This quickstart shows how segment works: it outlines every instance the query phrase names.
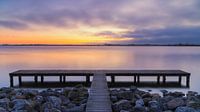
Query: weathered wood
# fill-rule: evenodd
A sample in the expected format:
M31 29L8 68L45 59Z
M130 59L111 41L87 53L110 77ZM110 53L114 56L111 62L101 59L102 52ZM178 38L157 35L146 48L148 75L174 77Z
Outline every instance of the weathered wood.
M110 99L107 83L106 79L106 75L103 73L95 73L93 77L93 79L89 94L89 98L88 99L86 108L86 112L112 112L111 104Z

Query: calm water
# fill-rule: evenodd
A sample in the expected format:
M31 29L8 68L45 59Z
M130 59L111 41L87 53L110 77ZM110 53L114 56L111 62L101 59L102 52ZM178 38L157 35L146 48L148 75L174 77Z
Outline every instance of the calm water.
M69 46L65 47L0 47L0 87L9 86L9 80L8 73L20 69L181 69L192 73L191 78L190 90L194 90L200 92L200 87L198 87L200 84L200 47L124 47L94 46ZM128 79L130 78L124 77L122 79Z

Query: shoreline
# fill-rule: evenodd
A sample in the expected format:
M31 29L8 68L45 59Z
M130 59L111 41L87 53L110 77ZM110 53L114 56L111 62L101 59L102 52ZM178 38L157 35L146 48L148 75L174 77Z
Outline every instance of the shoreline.
M14 88L6 87L0 88L0 111L2 112L19 111L23 110L28 111L38 112L46 110L53 110L57 112L62 112L69 111L73 112L77 111L81 112L85 112L86 105L87 103L87 99L89 95L89 88L86 89L83 85L77 85L73 87L58 88L50 89L44 89L40 90L29 88ZM147 91L139 89L134 86L124 88L109 88L110 96L110 101L112 102L112 106L113 112L200 112L200 97L199 93L193 91L189 91L186 93L175 91L173 92L165 90L159 90L162 94L149 90Z

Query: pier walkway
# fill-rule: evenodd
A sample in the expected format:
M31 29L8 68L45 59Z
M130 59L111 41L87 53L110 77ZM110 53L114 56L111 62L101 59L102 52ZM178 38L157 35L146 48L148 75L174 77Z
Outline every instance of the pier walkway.
M93 80L91 85L89 97L87 103L86 112L112 112L111 104L110 99L109 90L107 85L106 76L104 73L95 73L93 77Z
M78 76L85 77L85 80L81 81L81 85L82 83L88 86L90 86L91 83L90 78L95 74L104 74L112 80L108 81L108 86L111 87L117 87L121 85L123 86L126 85L126 87L132 85L139 86L137 87L142 87L146 85L147 84L148 88L152 83L153 85L151 86L164 87L170 87L171 85L175 87L189 87L190 81L190 73L180 70L19 70L9 74L10 76L10 86L13 87L15 82L14 77L18 77L18 81L19 87L28 83L32 86L37 86L37 87L49 85L50 87L51 81L49 84L49 81L45 81L44 78L52 77L57 77L59 80L53 85L63 86L67 86L71 84L74 85L74 83L68 80L67 82L66 78L69 76L77 77ZM116 77L122 77L120 76L126 77L130 77L127 79L131 79L133 80L125 81L118 81L117 82ZM22 81L23 77L33 77L34 81L28 82L24 80ZM169 77L173 77L173 79L178 79L175 81L171 81ZM144 80L141 80L144 78L148 78L148 82ZM185 80L182 79L185 78Z

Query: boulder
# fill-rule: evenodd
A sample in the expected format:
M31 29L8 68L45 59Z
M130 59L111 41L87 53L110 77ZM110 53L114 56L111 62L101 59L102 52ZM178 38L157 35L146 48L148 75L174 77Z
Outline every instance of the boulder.
M62 101L59 97L53 96L48 96L47 99L47 101L51 103L54 108L58 108L58 110L61 106Z
M110 97L111 101L115 103L115 102L119 101L118 100L117 96L115 96L111 95Z
M137 87L135 86L131 86L129 89L130 91L135 92L137 89Z
M184 106L185 104L185 103L183 99L184 98L177 98L173 99L168 102L167 101L167 105L168 109L172 110L175 109L180 106Z
M186 95L182 92L176 92L178 91L174 92L169 92L167 95L175 97L182 97Z
M0 112L10 112L5 109L1 107L0 108Z
M10 100L11 99L5 98L1 99L0 100L0 107L5 108L3 109L8 109L9 108Z
M190 107L180 107L176 108L175 112L199 112L194 109Z
M83 104L79 106L75 106L71 108L62 108L62 112L85 112L86 104Z
M161 104L157 101L150 101L148 105L150 110L150 112L162 112Z
M143 99L138 99L137 101L136 99L134 110L134 112L146 112L146 110L144 106L144 102Z
M14 105L12 109L12 110L16 111L23 110L29 111L33 111L33 107L34 108L32 104L30 104L32 103L24 99L16 99L12 101L13 106Z
M121 100L113 104L113 108L114 112L120 112L122 110L128 110L132 108L132 106L130 102L131 101L125 100Z
M130 91L119 91L117 95L118 100L119 99L130 100L134 97L134 94Z

